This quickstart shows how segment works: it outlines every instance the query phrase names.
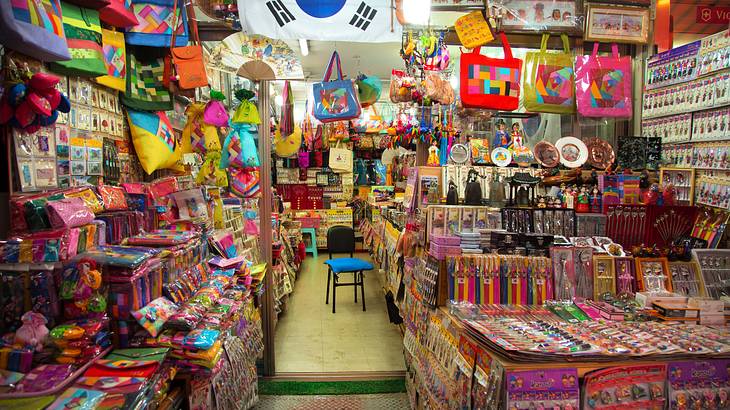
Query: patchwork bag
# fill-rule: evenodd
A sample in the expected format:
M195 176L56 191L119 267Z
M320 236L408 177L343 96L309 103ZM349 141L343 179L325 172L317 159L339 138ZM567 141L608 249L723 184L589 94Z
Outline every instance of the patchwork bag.
M230 123L230 131L224 142L221 158L220 168L225 169L230 166L238 168L246 168L259 167L260 163L257 150L252 133L255 129L255 126L246 124Z
M480 47L476 47L470 53L462 53L460 61L460 94L463 106L469 108L478 108L511 111L517 109L519 105L520 89L520 77L522 66L522 60L513 57L510 46L504 33L500 33L500 38L502 42L505 58L501 59L495 58L490 58L480 54Z
M51 63L50 67L52 71L67 75L72 75L96 77L106 74L106 68L104 62L102 50L102 33L98 11L80 7L66 2L62 2L64 32L65 32L71 60Z
M177 7L179 3L183 5L183 0L132 0L133 11L139 23L128 28L126 39L128 44L157 47L175 47L186 46L188 39L187 18L184 7ZM176 26L174 44L172 42L173 26Z
M187 121L182 132L183 141L190 140L192 151L204 155L206 152L206 140L218 140L218 135L215 127L204 123L203 118L205 103L191 103L186 109Z
M103 46L102 48L104 61L106 68L106 75L95 78L96 82L106 86L123 92L126 91L126 66L127 62L124 35L123 33L104 29L102 29L102 38Z
M573 67L574 59L570 49L567 35L561 34L563 53L550 52L546 50L549 34L543 34L540 51L526 53L523 82L524 92L524 106L527 111L566 114L575 113L575 75Z
M332 55L329 62L322 82L313 84L314 105L313 110L313 116L322 122L330 122L347 120L359 117L361 110L358 94L352 81L343 79L340 59L339 54L335 51ZM330 81L334 63L337 67L337 79Z
M612 56L597 56L599 43L594 43L593 53L589 56L578 56L576 60L576 96L578 111L581 115L588 117L615 117L630 118L632 114L632 85L631 56L619 56L617 44L612 44Z
M110 4L100 10L100 18L102 22L111 25L111 26L123 28L137 25L138 21L133 11L131 0L111 0Z
M247 170L234 168L230 170L230 178L229 180L231 193L244 198L251 198L257 196L260 191L260 183L259 185L260 175L258 170Z
M175 150L175 138L172 126L167 116L164 111L152 112L148 112L131 110L127 110L127 114L134 146L142 166L147 174L151 174L156 170L165 168L173 164L178 160L173 157Z
M24 0L2 0L0 4L0 43L9 48L14 49L39 60L49 62L67 60L71 58L66 40L62 19L63 15L60 0L42 0L38 1Z
M121 96L121 101L126 106L138 110L161 111L168 111L173 109L173 102L169 91L164 85L162 79L164 68L164 59L161 57L144 61L139 59L132 53L127 50L127 71L126 90Z

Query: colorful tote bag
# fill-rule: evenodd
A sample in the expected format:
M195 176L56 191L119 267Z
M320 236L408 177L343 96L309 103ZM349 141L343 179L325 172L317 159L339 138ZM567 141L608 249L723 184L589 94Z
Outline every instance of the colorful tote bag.
M152 112L148 112L131 110L127 110L127 114L134 147L136 151L143 169L150 175L156 170L166 168L176 163L177 159L173 157L175 150L176 143L173 129L167 116L164 111Z
M573 57L570 48L567 35L562 33L563 53L550 52L546 50L550 34L543 34L540 51L526 53L523 82L524 92L524 106L527 111L567 114L575 113L575 76L573 66Z
M632 64L630 56L619 56L617 44L612 44L612 56L597 56L599 43L594 43L593 53L589 56L578 56L576 60L576 92L578 112L582 115L588 117L618 117L629 118L632 114Z
M196 102L188 105L185 112L187 119L185 126L182 133L183 141L191 140L190 141L192 151L204 156L208 149L217 150L221 150L218 134L216 127L205 123L203 115L205 107L205 103Z
M102 48L104 60L106 68L106 75L96 78L96 82L106 86L123 92L126 91L126 66L127 62L124 35L123 33L104 29L102 29L102 40L103 44Z
M462 53L460 61L460 93L463 106L469 108L479 108L509 111L517 109L519 105L520 87L520 77L522 65L522 60L513 57L510 46L504 33L500 33L505 59L490 58L480 54L480 47L476 47L470 53Z
M255 132L255 126L244 124L230 123L230 131L224 142L221 159L220 168L225 169L230 166L238 168L245 168L260 167L258 153L252 133Z
M102 50L102 36L98 10L84 8L62 1L63 19L64 28L71 60L55 62L50 65L51 70L62 74L96 77L106 74Z
M127 69L126 90L121 96L122 103L128 107L139 110L160 111L168 111L173 109L173 102L169 91L164 85L162 79L164 68L164 59L161 57L152 59L145 61L139 59L132 53L127 50Z
M110 4L100 10L100 18L102 22L117 27L123 28L137 25L138 21L133 11L131 0L111 0Z
M138 21L137 25L127 28L127 44L157 47L170 47L173 30L171 26L176 25L175 47L186 46L188 39L187 18L183 0L132 0L133 11Z
M2 0L0 4L0 43L9 48L14 49L39 60L49 62L67 60L71 58L66 40L62 18L61 0Z
M351 80L344 80L342 72L339 54L335 51L332 55L329 62L322 82L313 84L314 104L313 114L320 122L329 122L347 120L359 117L361 111L361 107L358 98L358 94ZM332 74L333 64L336 64L338 76L336 80L329 81Z

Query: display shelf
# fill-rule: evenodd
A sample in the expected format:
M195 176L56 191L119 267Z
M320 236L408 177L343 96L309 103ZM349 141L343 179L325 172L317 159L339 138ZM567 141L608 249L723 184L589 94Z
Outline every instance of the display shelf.
M661 167L659 180L661 185L672 184L677 191L677 196L676 201L678 205L693 205L694 199L694 192L695 170L692 168L683 168Z

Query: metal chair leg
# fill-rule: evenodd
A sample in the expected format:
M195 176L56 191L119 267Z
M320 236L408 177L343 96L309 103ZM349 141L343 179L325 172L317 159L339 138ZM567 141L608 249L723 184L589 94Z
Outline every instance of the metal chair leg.
M357 281L358 273L356 272L354 272L354 276L353 280L355 284L353 287L354 289L354 302L357 303Z
M360 272L359 277L360 275L360 280L361 296L363 308L363 311L366 311L365 303L364 290L364 277L363 272Z
M336 297L337 277L337 273L336 275L333 271L333 284L332 291L333 299L332 312L333 314L336 313L335 307L336 303Z
M326 304L330 303L329 302L329 299L330 283L332 273L331 269L328 269L327 285L326 294Z

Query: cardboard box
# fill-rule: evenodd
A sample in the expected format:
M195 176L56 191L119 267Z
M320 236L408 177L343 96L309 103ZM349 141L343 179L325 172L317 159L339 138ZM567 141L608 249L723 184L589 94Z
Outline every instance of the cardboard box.
M688 301L688 306L695 308L700 309L702 313L707 312L717 313L720 314L724 313L724 302L720 300L710 299L711 298L690 297Z
M659 294L648 292L637 292L635 298L641 307L651 307L653 303L660 302L670 303L671 304L682 303L687 304L687 297L679 294L669 293L665 293Z
M652 305L660 317L673 319L676 318L690 318L697 319L700 315L700 309L689 307L687 303L675 303L659 302L655 301Z

